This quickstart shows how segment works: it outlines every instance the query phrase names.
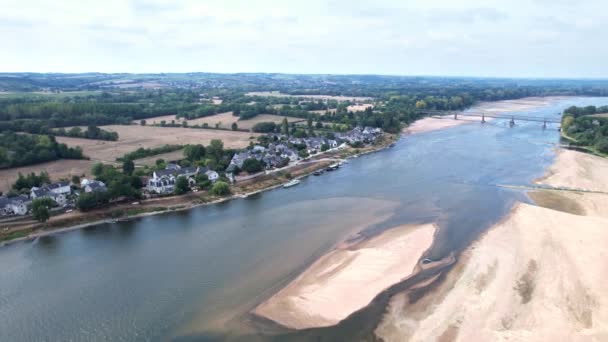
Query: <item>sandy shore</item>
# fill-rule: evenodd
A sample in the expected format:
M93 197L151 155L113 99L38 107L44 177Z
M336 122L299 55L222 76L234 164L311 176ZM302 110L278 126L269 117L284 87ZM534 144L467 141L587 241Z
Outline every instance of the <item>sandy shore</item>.
M463 119L455 120L451 117L447 118L441 118L427 117L416 121L409 126L403 129L403 132L407 134L415 134L425 132L433 131L447 128L457 126L464 124L469 124L473 122L472 120L468 119ZM478 120L475 121L478 122Z
M420 257L432 244L436 226L429 224L423 225L405 225L388 230L370 239L361 241L352 245L339 247L319 259L297 278L254 310L255 314L272 320L287 327L299 329L334 325L370 303L375 296L388 287L409 277L415 269Z
M375 333L386 341L422 340L457 341L482 340L551 341L608 340L608 282L604 280L608 265L608 195L577 192L538 191L543 207L520 203L515 206L510 216L495 226L464 252L456 266L439 286L415 303L409 303L407 293L393 297L387 313ZM572 151L561 151L543 184L576 188L604 189L608 175L602 172L608 165L608 160Z
M471 107L468 111L479 112L489 112L497 114L531 110L538 108L544 107L554 102L568 98L562 97L554 96L552 97L530 97L514 100L506 100L491 102L481 102ZM428 117L418 120L409 126L403 129L403 133L408 134L413 134L437 130L473 123L480 123L480 118L460 116L456 121L451 116L446 118ZM492 118L486 118L486 122L492 120Z

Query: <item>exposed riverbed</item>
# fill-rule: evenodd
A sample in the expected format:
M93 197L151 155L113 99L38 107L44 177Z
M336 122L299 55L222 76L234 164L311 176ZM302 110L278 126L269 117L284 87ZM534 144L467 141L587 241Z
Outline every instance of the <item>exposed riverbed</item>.
M257 319L250 311L282 288L339 242L360 231L367 237L388 228L411 224L434 223L437 227L436 239L426 258L439 259L464 248L482 232L504 217L516 201L530 202L525 193L495 186L499 184L526 185L542 175L554 157L553 147L560 140L556 125L543 130L538 122L521 122L511 129L506 121L495 120L484 125L473 123L436 131L404 136L394 148L357 158L338 171L306 179L297 187L275 190L248 198L173 214L143 218L132 222L97 226L13 244L0 249L0 341L71 340L79 341L201 339L220 340L312 339L318 337L371 336L389 298L378 298L359 314L334 327L294 334ZM605 98L556 99L543 107L525 111L526 115L555 116L569 105L608 104Z

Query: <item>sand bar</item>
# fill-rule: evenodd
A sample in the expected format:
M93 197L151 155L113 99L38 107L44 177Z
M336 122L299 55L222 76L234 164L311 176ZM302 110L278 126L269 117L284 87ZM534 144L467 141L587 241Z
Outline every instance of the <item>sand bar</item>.
M353 313L369 304L373 298L385 289L409 277L414 270L420 257L432 244L436 226L431 224L415 225L405 225L388 230L370 239L359 242L353 245L340 247L330 252L318 260L302 274L288 285L255 309L254 313L291 328L300 329L335 325Z
M395 296L375 333L386 341L433 340L468 341L472 340L567 341L608 340L608 283L604 280L608 269L608 194L565 191L539 191L531 196L543 207L520 203L516 205L510 216L495 226L464 252L456 266L437 289L414 304L410 304L405 293ZM604 189L606 183L608 160L574 151L562 150L558 154L554 164L541 182L548 185L578 188Z

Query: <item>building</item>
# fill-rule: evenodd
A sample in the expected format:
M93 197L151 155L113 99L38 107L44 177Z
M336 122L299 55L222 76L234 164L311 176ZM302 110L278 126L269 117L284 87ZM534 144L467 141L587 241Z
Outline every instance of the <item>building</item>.
M8 198L8 205L7 207L9 212L16 215L26 215L29 211L31 207L32 201L25 195L18 195L20 196L12 197Z
M199 173L200 169L197 167L185 167L183 168L176 164L170 164L169 168L154 171L151 178L147 181L146 189L148 192L160 194L166 194L173 193L175 188L175 184L178 177L187 177L191 184L194 180L193 178Z
M103 192L107 191L107 187L106 187L105 183L104 183L100 181L95 180L91 181L88 181L84 187L83 188L84 192L86 193L99 192Z
M9 207L9 201L7 197L5 196L0 196L0 216L7 215Z

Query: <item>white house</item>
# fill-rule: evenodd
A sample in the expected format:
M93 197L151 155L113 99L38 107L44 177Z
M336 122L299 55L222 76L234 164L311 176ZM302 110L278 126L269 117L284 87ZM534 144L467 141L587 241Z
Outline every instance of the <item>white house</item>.
M9 201L7 197L5 196L0 196L0 215L6 215L8 211L9 207Z
M61 182L53 183L46 186L50 191L56 194L61 195L67 196L71 194L71 190L70 183L69 181L63 181Z
M199 173L199 168L195 167L185 167L183 168L173 163L170 169L158 170L153 172L152 178L149 179L146 188L150 193L166 194L174 192L175 185L177 177L185 177L190 178Z
M26 215L30 208L32 201L25 195L19 195L19 196L8 198L8 210L17 215Z
M40 198L49 198L61 206L67 202L67 198L65 194L61 193L56 193L51 190L46 186L41 188L33 187L30 192L30 197L32 200Z
M205 173L210 181L215 182L219 179L219 174L215 171L211 170L207 170Z

